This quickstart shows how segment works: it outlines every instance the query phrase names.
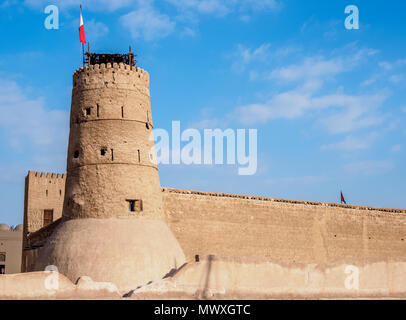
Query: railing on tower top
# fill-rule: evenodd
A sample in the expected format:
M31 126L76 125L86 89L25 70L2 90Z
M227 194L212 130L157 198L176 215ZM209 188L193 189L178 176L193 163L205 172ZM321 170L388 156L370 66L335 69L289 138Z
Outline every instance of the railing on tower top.
M132 66L130 67L136 66L137 61L135 59L136 55L131 52L131 45L129 53L125 54L107 54L91 53L89 48L88 50L89 51L85 53L84 57L84 65L106 64L107 63L122 63Z

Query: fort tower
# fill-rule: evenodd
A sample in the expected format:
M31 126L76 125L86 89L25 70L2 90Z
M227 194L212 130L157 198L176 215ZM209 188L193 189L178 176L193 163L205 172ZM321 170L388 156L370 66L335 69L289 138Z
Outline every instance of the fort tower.
M182 250L166 224L162 206L162 198L153 139L150 139L153 127L151 114L148 73L135 65L134 57L131 53L127 55L93 54L87 53L88 65L74 72L70 121L70 132L67 159L67 173L62 222L56 229L41 251L35 268L42 271L46 265L53 264L73 281L86 274L97 281L111 281L123 289L161 278L173 268L179 267L185 260Z

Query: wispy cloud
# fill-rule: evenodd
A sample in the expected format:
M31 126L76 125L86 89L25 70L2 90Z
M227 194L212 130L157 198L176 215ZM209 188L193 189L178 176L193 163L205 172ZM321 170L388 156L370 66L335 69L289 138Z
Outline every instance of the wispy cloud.
M282 119L293 119L305 116L313 116L317 114L319 117L319 122L331 133L343 133L380 124L382 121L382 117L373 113L385 101L386 96L382 94L361 96L349 95L340 93L325 95L316 95L318 90L321 86L319 82L308 82L303 85L291 90L277 94L265 103L254 104L237 107L235 111L236 116L242 123L250 125L260 123L265 123L271 120ZM325 116L319 114L320 111L325 111L332 108L332 113Z
M343 72L350 71L362 61L368 57L376 54L376 50L370 49L358 49L354 54L329 58L326 58L322 56L308 57L304 59L301 63L278 68L272 71L269 76L272 79L287 81L293 81L314 79L318 79L326 77L331 77Z
M393 152L397 152L401 151L402 147L400 144L399 144L392 146L391 151Z
M270 50L271 44L265 43L256 48L249 48L239 43L237 46L236 52L231 55L234 61L232 65L232 70L236 72L241 72L245 70L251 63L263 63L271 61L271 52ZM253 69L252 72L256 72Z
M280 185L289 185L293 186L302 185L306 185L319 184L324 182L328 180L327 177L321 176L300 176L298 177L289 177L277 178L266 180L267 185L268 184L281 186Z
M24 0L23 4L33 8L43 8L50 4L56 5L60 8L65 9L74 7L79 8L80 4L83 4L84 8L88 10L97 11L113 11L133 5L137 0L85 0L87 1L79 0L54 0L51 2L47 0Z
M3 138L8 144L15 148L20 149L27 143L40 146L53 146L64 145L68 142L65 140L67 136L69 119L67 111L55 110L47 110L44 105L43 98L30 99L15 82L0 79L0 126Z
M139 38L141 37L147 41L150 41L166 37L172 33L175 28L176 22L171 20L171 18L167 15L159 13L155 8L148 3L143 3L145 4L140 5L138 9L130 12L120 18L120 21L123 26L129 30L133 38Z
M377 175L392 169L394 168L394 164L392 161L382 160L384 161L369 160L367 161L363 161L351 163L346 165L345 168L346 172L354 175L359 174L368 176Z
M364 150L370 148L373 143L375 142L379 135L375 132L374 132L364 136L360 137L356 137L352 135L347 136L345 139L339 142L326 145L324 145L320 148L323 150L336 150L345 151Z
M213 14L217 16L224 16L230 13L235 12L248 12L269 11L273 11L280 10L282 6L281 1L273 0L246 0L242 1L230 0L165 0L169 3L175 6L182 11L192 11L197 12L203 14Z
M96 40L102 38L105 36L109 33L109 29L104 23L95 21L96 20L92 19L86 22L86 36L93 41L98 41Z

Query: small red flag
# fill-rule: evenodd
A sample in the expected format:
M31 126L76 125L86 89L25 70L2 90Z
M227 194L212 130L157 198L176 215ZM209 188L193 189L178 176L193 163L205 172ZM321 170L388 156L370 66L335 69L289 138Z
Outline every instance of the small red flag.
M82 6L80 6L80 22L79 31L80 41L82 44L86 44L85 34L84 27L83 19L82 14Z
M341 203L347 204L346 203L346 202L343 194L341 190Z

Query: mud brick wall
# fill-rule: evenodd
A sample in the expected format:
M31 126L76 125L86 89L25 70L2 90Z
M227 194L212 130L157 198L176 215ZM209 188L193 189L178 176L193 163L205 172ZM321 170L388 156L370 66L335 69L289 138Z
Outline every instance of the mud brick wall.
M350 258L387 258L406 257L406 210L377 208L305 201L288 200L260 197L163 188L163 202L169 225L182 247L189 262L197 255L244 256L261 256L279 260L304 263L319 263Z

